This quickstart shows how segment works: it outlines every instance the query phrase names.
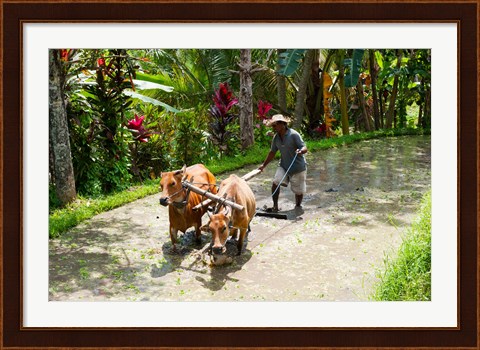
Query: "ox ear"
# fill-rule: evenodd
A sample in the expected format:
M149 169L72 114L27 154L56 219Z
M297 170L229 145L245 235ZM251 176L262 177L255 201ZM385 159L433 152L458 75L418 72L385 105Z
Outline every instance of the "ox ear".
M200 230L203 232L210 232L209 223L206 224L200 227Z
M187 180L186 167L186 165L184 165L181 171L182 171L182 181L183 181ZM192 183L193 181L193 175L191 181Z

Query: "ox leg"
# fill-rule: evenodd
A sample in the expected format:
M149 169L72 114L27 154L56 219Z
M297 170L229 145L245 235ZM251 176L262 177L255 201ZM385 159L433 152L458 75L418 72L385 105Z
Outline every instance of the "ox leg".
M201 243L201 231L200 226L201 228L201 221L199 226L199 224L197 224L194 226L195 230L195 235L196 243Z
M173 250L176 251L176 244L178 241L178 229L171 227L170 228L170 236L173 247Z
M240 229L240 234L238 239L237 246L238 251L237 255L240 255L242 251L244 238L246 234L246 229Z
M236 240L238 240L238 229L236 228L232 228L231 233L231 237Z

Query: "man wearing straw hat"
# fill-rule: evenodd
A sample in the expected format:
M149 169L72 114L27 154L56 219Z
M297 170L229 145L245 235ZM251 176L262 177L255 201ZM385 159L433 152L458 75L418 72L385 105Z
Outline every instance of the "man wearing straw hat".
M296 208L300 209L302 204L303 196L306 191L306 162L304 156L307 151L306 145L298 132L288 127L289 119L281 114L276 114L268 121L267 125L272 127L276 133L271 144L271 149L262 165L258 169L261 171L273 160L277 151L280 151L281 159L273 180L272 191L273 207L267 210L269 211L278 212L278 201L280 189L279 184L286 187L290 182L292 191L295 195Z

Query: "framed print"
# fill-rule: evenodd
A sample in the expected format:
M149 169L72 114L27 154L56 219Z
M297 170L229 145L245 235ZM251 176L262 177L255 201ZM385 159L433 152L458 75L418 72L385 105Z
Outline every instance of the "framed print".
M382 2L234 1L58 2L2 1L2 95L1 200L2 216L1 255L1 348L14 348L337 348L479 348L478 221L478 2ZM176 301L116 300L71 302L54 300L49 283L48 202L49 67L48 54L50 49L151 48L179 49L206 48L237 49L243 47L260 48L414 48L431 50L432 112L436 117L432 125L432 295L430 300L413 302L291 301L222 301L202 300Z

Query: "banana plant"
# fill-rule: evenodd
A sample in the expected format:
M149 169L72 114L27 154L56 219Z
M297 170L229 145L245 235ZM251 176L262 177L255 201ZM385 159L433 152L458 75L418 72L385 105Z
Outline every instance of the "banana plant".
M149 104L162 107L166 110L170 112L177 113L181 111L171 106L152 97L148 96L148 91L154 90L161 90L167 92L171 92L174 90L173 87L153 82L154 77L144 74L141 75L137 74L137 79L132 79L133 84L131 88L123 90L123 94L139 101Z
M356 86L357 84L361 69L364 52L366 50L360 49L354 49L353 51L352 58L348 58L344 60L344 65L346 70L346 74L344 79L345 83L345 87L347 88Z
M308 50L304 49L289 49L284 52L280 53L278 57L278 62L279 68L277 69L277 73L283 76L290 76L295 73L304 57L304 53Z

